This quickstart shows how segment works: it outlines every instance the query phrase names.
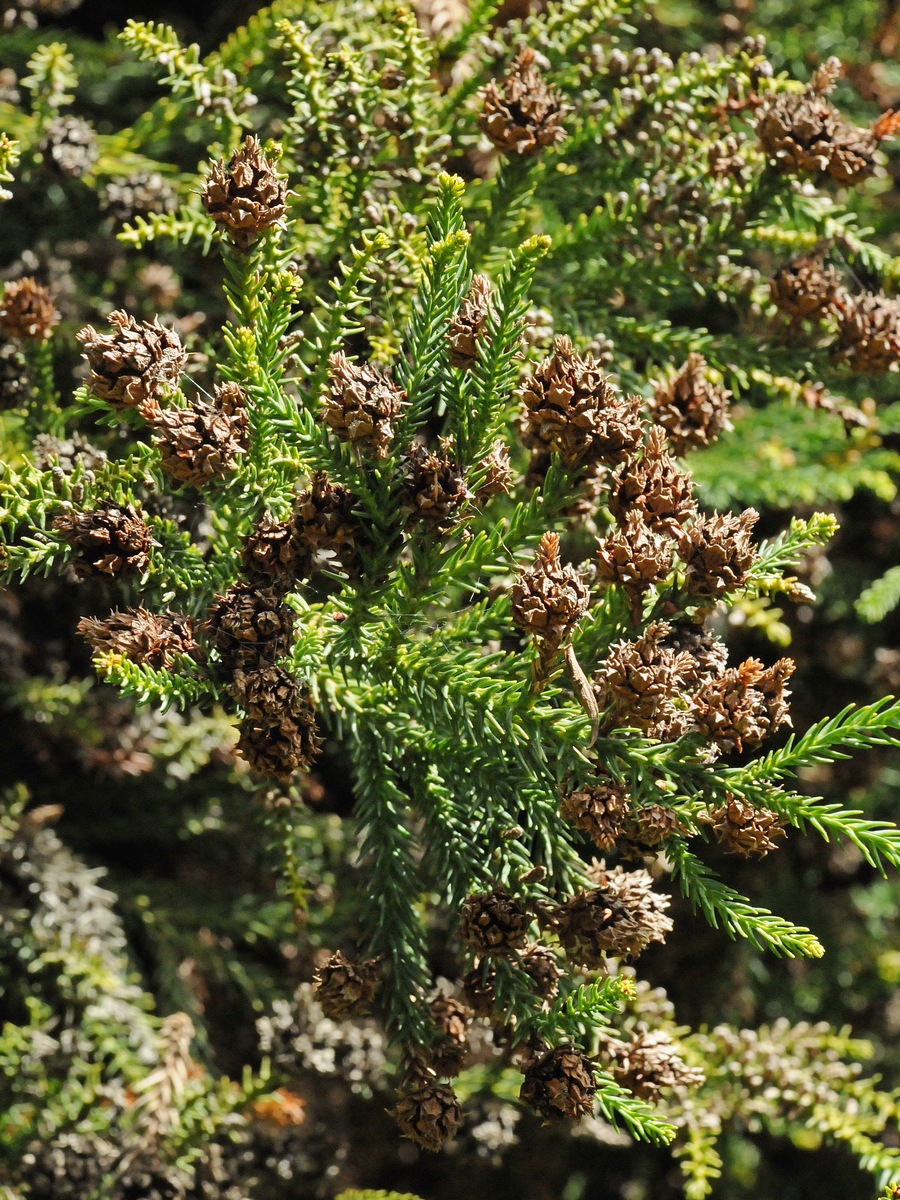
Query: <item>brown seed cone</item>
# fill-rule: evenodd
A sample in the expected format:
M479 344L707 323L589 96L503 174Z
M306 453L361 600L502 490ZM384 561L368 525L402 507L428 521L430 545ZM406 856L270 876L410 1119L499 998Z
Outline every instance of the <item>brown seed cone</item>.
M548 1004L552 1003L558 995L558 984L564 973L553 950L539 944L530 944L522 954L520 961L522 967L534 983L534 993Z
M332 355L329 361L331 390L325 399L321 418L341 440L350 442L362 453L382 459L388 456L396 422L405 406L407 394L392 382L386 373L368 364L351 364L342 351Z
M597 575L603 581L621 587L635 621L641 617L644 596L653 585L661 583L666 579L672 567L674 548L670 540L661 536L648 527L638 514L629 514L627 521L603 539L597 552Z
M525 905L501 886L489 892L471 894L463 904L460 916L460 931L462 939L480 953L495 956L504 956L525 946L530 917Z
M235 468L239 456L247 449L249 421L245 406L235 403L235 394L233 388L217 388L215 402L211 403L198 399L189 407L161 409L155 402L139 404L139 410L153 427L155 441L160 451L163 470L176 482L200 488L214 480L226 478Z
M640 515L647 525L659 533L677 537L684 525L696 512L696 504L693 498L693 482L690 475L680 469L675 460L667 451L665 432L657 426L650 430L644 454L640 460L633 459L619 467L613 475L609 499L609 509L620 524L624 524L631 513Z
M725 804L711 811L706 818L700 818L710 825L717 840L727 851L745 858L762 857L779 847L774 839L786 836L785 822L776 812L762 807L758 808L732 796Z
M531 1062L526 1070L519 1096L521 1102L538 1113L545 1121L580 1120L592 1113L596 1084L592 1060L571 1045L564 1045L547 1051Z
M606 660L593 677L599 709L612 708L616 720L652 733L671 717L673 699L681 692L692 665L687 656L668 649L662 644L671 629L666 623L652 623L641 637L633 641L618 641L610 647Z
M678 554L685 566L685 589L688 595L704 600L715 600L743 585L756 558L756 549L751 539L752 530L760 516L754 509L747 509L738 516L726 515L699 516L678 538Z
M651 1104L657 1101L662 1090L682 1089L700 1086L705 1080L705 1074L697 1068L688 1066L680 1056L672 1039L661 1030L632 1032L630 1042L609 1039L605 1049L613 1057L612 1072L617 1082L628 1089L639 1098Z
M695 728L708 739L724 750L753 748L783 725L791 723L788 710L786 682L795 669L793 661L784 657L768 669L756 659L747 659L736 668L727 669L720 675L707 681L689 700L689 712Z
M651 418L666 431L672 453L678 457L697 447L712 444L723 431L733 428L728 416L731 394L727 389L712 383L708 376L706 361L700 354L692 353L674 379L657 386L650 403Z
M496 974L495 968L486 965L486 960L482 960L479 964L464 975L461 984L464 997L474 1016L490 1020L494 1017Z
M421 520L429 530L438 534L447 533L457 521L459 511L472 497L463 475L452 457L452 440L440 438L440 451L436 452L416 443L410 447L405 459L406 474L403 481L404 501L412 511L412 520Z
M587 835L599 849L607 851L613 848L622 832L630 807L629 795L625 788L614 780L609 780L575 789L566 794L561 801L561 813L564 818Z
M555 340L552 354L540 362L522 389L523 415L522 436L527 447L547 453L557 451L564 467L569 470L621 463L634 454L641 442L643 430L639 397L621 398L603 376L600 366L591 357L583 358L577 354L569 337L560 337Z
M273 589L255 587L250 584L237 584L224 595L219 597L209 611L208 618L202 628L212 648L217 649L223 668L227 671L250 671L271 663L288 649L296 615Z
M549 923L560 939L570 962L592 970L604 967L606 954L636 958L652 942L664 942L674 923L665 913L670 903L669 897L653 892L651 874L642 869L625 872L620 866L601 873L599 887L577 895L550 914Z
M90 644L95 654L110 653L124 654L129 660L140 665L146 664L157 669L170 668L179 655L199 656L199 648L196 643L193 618L172 612L156 614L141 607L135 610L117 611L102 619L81 618L76 630Z
M828 176L841 185L852 186L867 179L875 172L876 166L875 153L880 141L872 130L843 124L834 145L828 168Z
M537 154L542 148L552 146L563 140L566 135L561 123L564 112L562 98L556 90L549 87L535 64L535 54L530 48L523 48L519 52L509 72L498 86L492 79L482 91L483 108L479 118L480 126L494 146L506 154L527 155Z
M263 777L289 782L297 772L307 770L318 752L320 743L316 732L315 717L307 689L280 667L269 666L246 673L239 671L234 675L233 690L236 700L245 710L237 748L255 773Z
M474 470L479 475L483 473L483 479L476 489L474 495L474 502L480 506L484 505L497 495L509 493L512 477L509 449L501 439L497 439L493 444L488 454L476 464Z
M47 123L39 146L45 163L67 178L80 178L93 167L99 156L96 135L92 126L81 118L70 116L58 116Z
M381 981L380 962L375 958L356 963L339 951L332 954L326 962L316 970L313 980L317 999L326 1017L335 1020L368 1013Z
M857 296L843 295L837 306L838 340L834 348L835 356L847 362L857 371L878 374L900 368L900 299L887 297L881 294L865 293Z
M681 623L672 626L662 643L665 648L680 656L685 686L690 688L699 685L712 676L720 676L727 664L727 647L719 638L705 630L701 625Z
M838 272L832 267L823 267L821 258L813 255L793 260L778 270L773 277L770 287L772 301L779 310L795 320L804 319L824 313L834 305L843 290Z
M94 394L114 407L134 407L144 402L157 400L165 394L176 389L186 361L186 356L177 333L163 327L158 321L139 323L122 309L111 313L108 319L115 331L112 335L101 335L89 324L76 335L85 347L84 354L90 367L88 386Z
M589 589L575 568L561 565L559 554L559 536L555 533L544 533L538 548L533 566L524 572L511 589L511 610L513 620L518 627L553 648L558 647L574 628L588 607L590 596Z
M32 277L24 277L6 283L0 296L0 331L13 339L28 341L42 341L47 339L61 318L55 307L49 291Z
M248 135L242 146L234 151L228 165L223 161L213 164L201 195L201 200L206 211L239 251L244 251L266 230L278 224L286 213L286 180L278 176L271 161L262 152L260 142L255 136Z
M462 1121L462 1111L453 1089L447 1085L443 1085L422 1074L410 1079L397 1094L397 1104L389 1112L401 1130L402 1135L429 1152L436 1152L441 1149L444 1142L454 1136Z
M120 225L133 221L135 217L155 213L170 214L176 211L178 204L178 194L168 179L156 171L140 171L130 175L111 179L104 185L101 201L102 208Z
M468 1027L474 1015L472 1009L455 998L441 995L432 1000L429 1006L432 1018L439 1031L438 1037L429 1047L428 1056L430 1065L439 1076L456 1076L462 1068L469 1053Z
M649 856L655 856L668 838L675 834L684 832L684 828L676 813L663 805L651 804L640 808L630 814L624 826L622 834L615 845L622 857L631 860L640 860Z
M451 366L466 370L474 366L477 360L477 345L486 335L488 318L491 308L491 283L485 275L475 275L468 293L458 311L451 320L448 332L449 354Z
M253 586L259 588L268 588L280 593L291 590L301 572L301 557L296 543L294 521L290 519L278 522L266 511L258 520L244 542L242 553L242 573Z
M337 562L347 573L354 574L357 570L357 540L360 528L354 513L358 501L356 496L342 484L333 484L323 470L312 474L309 488L299 494L295 502L293 524L299 571L307 575L317 568L319 557L326 556Z
M78 575L117 578L130 574L142 575L148 570L150 550L155 544L149 527L138 510L130 504L122 506L105 500L94 511L63 513L54 520L53 528L78 552L72 564Z

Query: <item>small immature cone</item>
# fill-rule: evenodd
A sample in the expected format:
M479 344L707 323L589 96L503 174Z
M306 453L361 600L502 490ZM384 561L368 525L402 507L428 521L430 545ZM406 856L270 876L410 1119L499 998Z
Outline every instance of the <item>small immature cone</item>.
M711 602L743 585L756 558L756 549L751 539L752 530L760 516L754 509L748 509L738 516L717 514L697 517L678 539L678 554L685 567L685 589L688 595Z
M482 91L483 107L479 120L481 128L496 148L509 155L533 155L564 140L566 135L561 123L564 111L561 95L547 84L535 64L535 52L524 47L519 52L509 72L499 85L491 80Z
M280 594L272 589L255 587L250 584L237 584L223 596L218 597L210 610L203 629L211 647L217 650L223 667L227 671L251 671L258 667L273 663L276 658L287 651L296 618L295 612L283 602Z
M640 516L649 527L661 534L677 537L685 524L696 513L696 504L693 498L693 482L689 474L681 470L675 460L668 452L665 433L658 425L650 431L642 458L625 463L614 474L609 499L609 509L620 524L624 524L632 513Z
M590 597L589 589L575 568L561 565L559 554L559 536L548 532L543 535L532 567L523 573L511 589L511 610L513 620L518 627L533 636L539 651L535 680L538 684L545 676L554 656L569 636L587 609Z
M649 589L667 578L671 570L674 553L672 542L651 530L637 514L629 514L624 525L614 530L603 540L597 552L597 572L599 579L622 588L634 621L638 622L642 614L644 597Z
M630 798L625 788L611 779L594 785L586 785L569 791L561 801L561 815L578 829L585 833L598 848L604 851L613 849L624 827L630 808Z
M548 922L561 941L570 963L590 969L603 969L607 954L635 958L652 942L664 942L674 923L665 913L670 903L669 897L653 891L651 874L642 869L626 871L617 866L614 870L600 872L600 886L577 895L551 912Z
M91 646L95 654L120 653L139 666L145 664L157 669L169 668L180 655L198 656L199 650L195 639L193 618L175 613L155 614L141 607L135 610L117 611L102 619L83 618L78 622L77 631Z
M474 495L475 504L482 506L495 496L509 493L512 477L509 449L501 439L497 439L493 444L489 453L477 463L475 469L477 473L485 472L482 483L476 488Z
M6 283L0 296L0 332L16 340L25 341L44 341L49 337L60 316L47 289L32 277L25 277Z
M322 419L340 439L351 443L362 453L380 459L388 457L394 433L394 426L406 404L406 392L392 382L386 373L368 364L357 365L350 362L341 351L330 357L330 392L326 395L322 412Z
M138 407L153 428L155 441L160 451L164 471L174 482L200 488L215 480L225 478L234 470L240 455L247 450L249 421L246 409L246 395L238 385L227 384L216 387L214 403L209 403L198 398L190 407L163 409L153 402Z
M108 320L115 333L102 336L89 324L76 335L85 347L84 354L90 368L88 386L97 397L118 408L133 407L158 400L167 393L176 390L186 362L186 355L177 334L163 327L158 321L139 323L122 309L110 313Z
M355 963L338 950L314 974L315 995L325 1014L330 1019L339 1020L368 1013L381 980L380 964L376 958Z
M646 1102L651 1104L657 1101L662 1090L677 1091L700 1086L705 1080L705 1074L697 1068L688 1066L680 1056L674 1042L661 1030L644 1030L632 1033L629 1043L610 1039L605 1048L613 1057L612 1073L618 1083Z
M469 1007L455 998L441 995L432 1000L429 1007L432 1018L439 1031L438 1036L428 1049L429 1064L438 1075L450 1077L457 1075L462 1068L469 1052L468 1027L474 1015Z
M569 337L560 337L554 342L553 353L539 363L531 377L525 381L522 392L523 414L522 436L526 445L537 451L559 453L563 467L572 470L622 463L635 453L641 443L643 431L639 397L622 398L606 380L599 365L593 359L577 354Z
M63 513L54 520L53 527L77 552L72 565L78 575L112 579L130 575L142 575L148 570L150 550L155 544L149 527L138 510L133 506L103 501L94 511Z
M471 497L464 477L452 456L452 440L440 439L440 450L436 452L418 443L411 446L406 457L406 474L403 481L404 501L412 511L413 519L421 520L435 534L447 534L456 522L459 511Z
M357 542L359 534L359 525L354 513L359 499L343 485L332 483L324 471L312 472L309 487L297 496L294 506L293 529L299 571L305 576L310 574L317 568L319 556L328 555L347 572L353 574L357 569Z
M838 339L834 349L835 357L846 362L857 371L874 374L900 370L900 299L873 293L866 293L856 296L844 293L836 306L838 325Z
M412 1075L398 1091L395 1106L389 1113L400 1128L402 1135L429 1152L437 1152L447 1140L454 1136L462 1120L462 1111L453 1089L447 1085L440 1084L430 1075L420 1071Z
M713 810L702 820L711 827L716 839L727 851L745 858L760 858L777 849L779 844L773 839L785 837L786 833L784 820L775 812L763 807L756 807L731 795L725 804Z
M757 659L750 659L705 682L689 699L689 712L694 728L723 750L735 749L739 752L756 747L770 734L785 724L790 725L786 683L796 668L792 659L783 658L767 669Z
M460 915L460 932L462 939L480 953L495 956L504 956L525 946L530 917L523 903L503 888L497 888L490 892L471 894L463 904Z
M491 305L491 283L485 275L475 275L470 288L460 308L451 321L448 333L450 365L465 370L472 368L476 364L478 343L486 337L488 317Z
M794 320L806 319L824 314L836 303L843 290L839 273L832 267L823 267L821 258L814 255L793 260L776 272L770 284L771 298L778 309Z
M278 224L286 213L286 180L277 174L271 161L263 154L259 140L249 134L241 147L234 151L227 167L224 161L213 164L201 195L201 200L206 211L239 251L244 251L268 229Z
M578 1121L592 1113L596 1084L593 1061L573 1046L565 1045L543 1052L528 1065L519 1096L521 1102L538 1113L546 1122L567 1120Z
M80 178L93 167L99 156L96 134L92 126L81 118L70 116L58 116L48 122L39 146L45 163L67 178L74 179Z
M237 749L257 775L285 783L290 782L297 772L308 770L319 749L314 712L307 689L280 667L268 666L248 673L236 672L233 683L233 692L238 703L245 709Z
M713 384L708 376L706 362L701 355L692 352L682 368L673 379L657 387L650 403L651 418L666 431L672 453L680 457L696 447L709 445L716 440L723 431L732 428L728 415L731 393L724 387Z

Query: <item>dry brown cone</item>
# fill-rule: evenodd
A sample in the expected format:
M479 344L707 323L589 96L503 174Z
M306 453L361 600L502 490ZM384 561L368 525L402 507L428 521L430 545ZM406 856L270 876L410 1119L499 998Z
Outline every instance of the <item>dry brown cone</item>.
M277 521L267 511L259 517L252 531L245 539L242 551L242 573L249 583L258 588L271 589L279 594L292 589L300 573L300 558L296 544L294 523L292 519Z
M451 1077L457 1075L462 1068L469 1053L468 1027L475 1013L468 1006L455 998L441 995L432 1000L429 1007L432 1018L438 1030L438 1036L428 1049L428 1062L437 1075Z
M474 491L474 502L481 507L497 495L509 493L512 477L509 448L500 438L493 443L490 452L476 464L474 470L477 475L483 475L483 479Z
M349 442L361 453L380 459L388 457L394 433L394 427L406 403L406 392L392 382L386 373L368 364L357 365L350 362L341 351L330 357L330 390L324 401L322 419L341 440Z
M861 295L852 295L845 293L837 304L838 338L833 354L860 372L877 374L900 369L900 299L877 293L865 293Z
M84 353L90 368L88 385L93 394L115 407L134 407L144 402L157 400L169 392L175 391L186 362L186 355L177 334L163 327L158 321L139 323L122 309L110 313L108 320L115 333L102 336L89 324L76 335L85 347Z
M650 804L638 808L630 814L624 826L622 834L616 844L616 848L623 858L636 861L656 856L664 844L672 835L685 833L683 824L675 813L668 807L657 804Z
M558 994L558 984L564 973L553 950L539 944L530 944L521 955L520 965L534 983L534 993L543 1000L545 1004L552 1004Z
M296 617L293 610L283 602L280 594L273 589L256 587L250 584L236 584L223 596L219 596L209 611L203 630L211 647L217 650L223 667L227 671L249 671L271 663L288 649Z
M679 457L693 449L711 444L724 431L732 428L729 416L731 393L725 388L710 381L705 360L700 354L691 353L684 365L673 379L657 386L650 403L651 418L666 431L672 453Z
M540 362L522 387L523 412L522 439L533 450L559 453L562 466L570 470L622 463L635 453L642 440L643 430L640 398L622 398L607 381L599 365L591 358L578 355L569 337L560 337L555 340L552 354Z
M452 439L440 439L440 450L436 452L420 444L411 445L405 459L406 474L403 480L404 502L412 511L412 521L419 520L432 532L442 534L449 532L457 521L460 510L472 497L462 473L452 456Z
M652 942L664 942L674 923L665 913L670 903L669 897L653 892L651 875L644 868L625 872L617 866L611 871L600 871L600 886L580 894L550 912L545 919L559 938L571 964L591 969L604 968L607 954L635 958Z
M628 793L622 785L611 779L596 784L588 785L570 791L561 799L561 815L585 834L600 850L607 851L614 847L622 831L630 809L630 801Z
M617 723L630 725L650 733L662 728L671 717L674 698L682 691L692 665L686 655L671 650L663 644L671 629L666 623L652 623L641 637L633 641L618 641L610 647L606 660L594 675L594 686L599 708L611 710L611 716Z
M832 266L824 267L820 256L813 255L793 260L776 272L770 284L771 298L778 309L795 321L823 314L831 308L842 294L843 290L839 274Z
M786 682L796 669L792 659L783 658L767 669L757 659L747 659L736 668L727 669L720 675L706 681L689 700L689 709L694 728L723 750L735 749L739 752L756 747L770 734L782 726L791 724L788 708Z
M316 998L320 1004L326 1017L335 1020L341 1020L351 1016L363 1015L370 1012L372 1003L381 981L381 970L378 958L355 962L339 951L332 954L326 962L316 970L313 980Z
M13 339L25 341L42 341L47 339L60 320L60 316L47 289L32 277L24 277L6 283L0 296L0 331Z
M671 571L674 554L673 542L650 529L638 514L630 514L624 524L613 531L602 541L597 552L597 574L600 579L621 588L629 607L633 621L638 622L642 614L644 598L649 589L665 580Z
M299 571L310 575L320 564L319 560L325 555L337 563L350 575L357 573L357 544L359 525L354 513L358 498L342 484L333 484L323 470L312 474L309 488L300 493L295 501L293 524Z
M233 683L233 694L246 713L241 725L237 749L257 775L285 783L290 782L298 771L307 771L318 752L320 743L316 731L314 710L310 702L308 690L280 667L269 666L247 673L236 671Z
M564 140L566 135L561 123L564 113L562 98L556 90L548 86L535 64L535 52L524 47L519 52L509 72L499 84L492 80L482 89L483 108L479 118L481 128L495 147L508 155L533 155Z
M714 601L744 585L756 558L756 548L751 538L753 528L760 516L753 508L746 510L738 516L726 515L699 516L678 539L678 554L685 567L685 590L689 596L706 601Z
M587 609L590 597L589 589L576 569L569 565L563 566L559 556L559 536L554 533L545 533L540 542L533 565L521 575L511 589L511 611L513 620L518 627L534 637L540 651L539 675L543 675L551 659L570 634Z
M235 468L239 456L246 451L248 443L249 420L245 405L246 395L236 384L216 387L214 403L210 403L198 398L190 407L164 409L154 402L142 403L138 409L152 427L156 444L160 451L162 468L175 483L201 488L214 480L226 478Z
M629 514L640 515L646 524L659 533L677 537L686 523L696 513L696 504L693 498L693 481L690 475L679 468L674 458L668 453L665 432L657 425L650 430L643 456L625 463L617 469L613 477L608 504L611 512L620 524L627 522Z
M711 827L718 842L729 852L745 858L760 858L777 849L779 844L773 839L786 837L785 821L775 812L763 807L758 808L731 795L724 805L712 810L702 821Z
M687 1065L679 1055L676 1045L666 1033L660 1030L647 1031L632 1032L630 1042L608 1039L605 1049L613 1058L612 1072L616 1081L644 1101L652 1104L657 1101L662 1090L681 1090L700 1086L706 1080L702 1070Z
M460 915L460 932L462 939L479 953L494 956L505 956L524 947L531 918L524 904L501 886L489 892L472 894L464 901Z
M143 575L149 568L150 549L157 544L152 537L150 529L140 512L133 506L104 501L93 512L64 512L53 521L53 529L63 537L77 553L72 564L78 575L112 579L134 574Z
M496 999L496 972L493 966L487 966L487 960L483 960L462 977L461 984L464 997L474 1016L491 1020L495 1015L494 1010Z
M460 308L451 320L448 333L449 355L451 366L466 370L475 366L478 354L478 343L486 337L488 316L491 310L491 283L485 275L475 275L469 291Z
M437 1083L433 1077L420 1070L412 1074L397 1092L396 1105L389 1113L400 1128L402 1135L427 1151L438 1152L446 1140L454 1136L462 1120L462 1112L454 1091L450 1086Z
M592 1114L596 1084L593 1061L573 1046L565 1045L546 1051L530 1062L526 1070L519 1096L521 1102L538 1113L546 1122L568 1120L577 1121Z
M286 180L278 176L271 161L263 154L259 140L249 134L241 147L234 151L228 165L223 161L213 164L201 195L203 207L239 251L245 251L263 232L279 223L286 214Z
M102 619L83 618L78 622L77 631L90 645L95 654L115 653L122 654L132 662L160 669L170 668L178 657L183 655L198 657L200 652L196 642L193 618L175 613L155 614L140 606L135 610L117 611Z
M698 686L711 677L721 675L727 664L727 647L719 638L705 630L701 624L680 623L672 626L662 643L664 647L682 656L680 660L685 686L690 687Z

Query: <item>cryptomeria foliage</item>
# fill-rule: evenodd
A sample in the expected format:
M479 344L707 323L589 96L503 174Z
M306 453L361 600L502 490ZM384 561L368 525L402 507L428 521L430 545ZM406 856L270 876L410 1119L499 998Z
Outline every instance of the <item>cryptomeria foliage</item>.
M711 925L779 956L819 958L815 934L724 884L704 856L709 841L743 857L764 857L792 827L851 842L879 870L900 866L900 830L806 793L804 772L868 747L896 745L900 706L888 700L847 710L756 755L787 724L791 660L731 664L713 630L731 606L811 598L791 572L835 531L827 514L796 518L774 541L755 543L756 511L710 516L715 505L824 503L862 489L889 496L898 457L880 443L878 421L896 421L887 384L882 416L862 402L897 359L896 261L867 239L836 187L871 177L895 126L889 117L864 130L846 124L827 98L839 68L828 62L807 88L774 76L758 39L717 60L636 49L627 5L567 2L495 28L496 4L473 5L466 24L436 44L403 5L284 3L262 11L206 60L166 27L129 22L122 38L140 58L163 66L166 96L129 127L98 135L64 113L77 82L73 57L57 42L33 51L21 106L0 105L13 141L0 142L0 178L32 187L55 170L46 208L64 224L76 180L119 204L126 178L133 212L118 234L131 253L167 246L186 276L215 255L222 294L186 352L172 324L106 311L78 332L87 378L74 392L53 367L73 348L40 281L4 289L0 321L29 380L3 417L10 453L0 485L4 578L61 575L109 588L109 608L81 623L101 679L142 703L232 722L263 808L275 866L298 914L310 908L296 814L304 774L323 754L340 763L352 791L346 931L335 921L329 937L347 947L318 964L317 989L327 1019L362 1016L374 1003L395 1045L395 1119L405 1137L436 1151L462 1121L454 1086L473 1010L493 1027L495 1091L503 1095L514 1067L522 1100L546 1120L580 1120L593 1111L639 1140L675 1140L692 1197L705 1195L720 1166L715 1138L753 1106L728 1095L727 1037L679 1032L665 1013L629 1047L618 1015L636 987L616 966L672 933L666 889L675 886ZM110 1148L89 1195L112 1195L137 1168L188 1179L210 1138L240 1119L261 1085L215 1089L189 1065L190 1026L170 1018L159 1033L156 1070L116 1064L114 1111L134 1133ZM896 1115L894 1098L846 1068L825 1102L770 1102L763 1127L789 1134L809 1119L880 1177L899 1174L878 1136ZM13 1090L10 1111L25 1118L22 1146L76 1131L107 1085L67 1062L47 1120ZM770 1037L805 1066L825 1050L843 1064L859 1052L847 1037L779 1029ZM3 1068L15 1076L53 1014L36 1008L8 1034ZM463 979L456 1010L434 998L434 942L448 945ZM867 1111L855 1121L841 1109L851 1098ZM813 151L802 130L818 121Z

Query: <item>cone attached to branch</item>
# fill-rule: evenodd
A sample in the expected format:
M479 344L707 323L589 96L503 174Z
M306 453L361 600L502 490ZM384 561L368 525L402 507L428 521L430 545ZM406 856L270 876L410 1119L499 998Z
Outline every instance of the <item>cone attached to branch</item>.
M290 782L297 772L308 770L319 749L314 710L310 701L308 689L299 683L281 667L269 666L248 673L240 672L235 673L232 689L237 702L244 708L246 714L241 724L237 749L257 775L285 783Z
M760 515L753 509L747 509L738 516L716 514L698 517L678 539L678 554L685 567L685 589L690 596L711 602L740 587L747 581L750 570L756 559L756 549L751 539L752 531Z
M471 894L463 904L460 916L460 932L462 939L480 953L495 956L503 956L525 947L530 919L529 914L523 903L503 888L496 888L491 892Z
M479 120L482 129L496 148L509 155L532 155L563 140L566 135L562 125L564 110L561 96L547 84L535 64L535 52L524 47L517 56L509 72L499 84L491 80L482 91L483 107Z
M359 524L353 512L358 502L357 497L343 485L332 483L324 471L312 473L309 487L298 495L294 506L293 529L299 572L304 576L311 574L323 557L339 564L346 572L353 574L357 569L357 544L359 533Z
M216 388L213 404L197 398L188 408L162 408L154 402L141 404L138 409L153 428L155 441L160 451L163 469L176 483L201 488L214 480L226 478L234 469L241 454L247 449L249 422L246 406L246 394L238 385L226 384Z
M411 1073L398 1092L395 1107L389 1112L401 1130L402 1135L429 1152L437 1152L447 1140L454 1136L462 1121L462 1110L453 1089L447 1085L439 1084L431 1073L419 1067Z
M234 151L227 167L224 161L213 164L201 195L203 207L239 251L244 251L266 231L279 223L286 214L286 180L277 174L271 161L263 154L259 140L249 134L241 147Z
M60 316L47 289L31 276L6 283L0 296L0 331L13 339L24 341L45 341L60 320Z
M643 456L622 465L614 474L609 500L609 508L620 524L626 524L630 514L640 515L644 522L658 533L677 536L696 511L696 504L693 498L693 482L689 474L680 469L674 458L669 454L664 431L658 426L650 430Z
M650 403L651 416L666 432L673 455L680 456L695 448L708 445L715 441L723 431L732 427L728 416L731 394L725 387L714 384L710 379L705 359L699 354L691 353L680 371L669 382L658 385Z
M413 519L421 520L430 531L439 534L447 533L453 526L463 505L473 497L452 454L452 440L440 439L440 451L434 451L421 444L411 446L406 457L406 473L403 483L405 504L412 509Z
M521 1102L538 1113L546 1122L572 1120L577 1121L592 1113L596 1084L593 1061L572 1045L564 1045L544 1052L531 1061L527 1067L519 1096Z
M795 320L806 319L824 314L834 305L843 292L840 276L833 267L824 267L820 256L812 255L793 260L776 272L770 286L772 300L779 310Z
M102 336L89 324L76 335L85 347L84 353L90 368L88 386L97 397L115 407L135 407L141 403L159 400L167 393L176 390L186 362L186 356L177 333L163 327L158 321L140 323L122 309L110 313L108 320L115 333Z
M330 1019L338 1020L369 1013L381 979L381 968L377 958L355 963L338 950L316 971L314 978L315 994L325 1014Z
M488 319L491 307L491 283L485 275L475 275L470 288L460 308L451 321L448 333L450 365L465 370L471 369L477 361L478 345L486 336Z
M142 575L148 570L150 550L155 544L150 529L140 512L131 504L121 505L104 500L94 511L63 513L54 520L53 527L77 552L72 564L77 574L112 579L130 575Z
M380 459L388 457L394 433L394 427L406 403L406 392L392 382L386 373L368 364L357 365L350 362L341 351L330 357L330 390L325 399L321 418L342 441L348 441L361 453Z
M513 620L520 629L532 635L540 653L535 665L534 681L537 688L544 681L550 664L587 609L590 597L589 589L577 571L569 565L563 566L560 560L558 535L549 531L543 535L533 564L514 584L511 594L511 608Z
M611 871L600 871L600 886L577 895L548 914L547 922L560 939L570 962L588 969L602 969L608 954L636 958L651 942L663 942L674 924L665 912L670 903L669 898L653 891L651 875L643 869L624 871L618 867Z
M844 293L836 306L838 325L838 340L834 348L835 357L847 362L858 371L874 374L900 370L900 299L885 296L879 293L865 293L861 295L851 295Z
M759 745L768 735L784 725L790 725L786 683L796 668L792 659L783 658L767 669L757 659L748 659L735 668L727 669L719 676L709 680L689 699L690 716L695 728L709 740L724 750L735 749L739 752Z
M261 588L248 584L237 584L213 603L203 628L211 646L217 650L223 667L227 671L251 671L258 667L269 664L288 649L296 617L294 611L284 603L279 593L270 588Z
M756 807L731 795L725 804L710 811L702 821L711 827L718 842L729 852L745 858L760 858L779 848L776 838L783 838L786 833L784 820L775 812L763 807Z
M102 619L83 618L78 622L77 631L91 646L95 654L112 653L122 654L134 663L160 669L170 668L181 655L198 656L199 648L195 639L193 618L174 613L155 614L141 607L135 610L117 611Z
M650 529L638 514L629 514L626 522L607 536L597 550L597 573L599 578L622 589L634 622L638 622L642 613L645 594L655 585L662 583L670 573L674 555L673 542Z

